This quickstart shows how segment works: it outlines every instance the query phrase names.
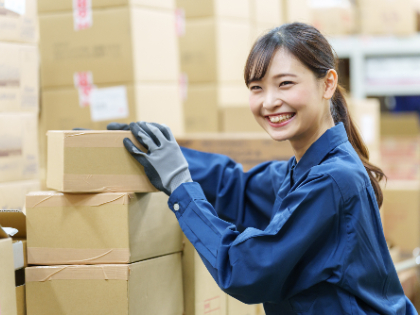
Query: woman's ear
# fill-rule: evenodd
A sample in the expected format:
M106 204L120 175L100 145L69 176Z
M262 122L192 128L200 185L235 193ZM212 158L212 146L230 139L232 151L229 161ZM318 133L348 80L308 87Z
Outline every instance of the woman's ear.
M328 100L331 99L334 94L338 84L338 76L337 72L333 69L330 69L324 79L324 93L323 97Z

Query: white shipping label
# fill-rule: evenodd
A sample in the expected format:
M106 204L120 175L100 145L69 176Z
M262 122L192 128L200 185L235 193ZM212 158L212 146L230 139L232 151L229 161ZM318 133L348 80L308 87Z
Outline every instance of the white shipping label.
M370 115L363 115L361 119L361 127L360 125L361 130L361 134L364 141L367 145L374 143L375 139L375 129L376 129L374 117Z
M90 104L91 120L95 122L108 120L117 119L127 118L129 114L126 87L124 86L115 86L117 87L103 88L97 88L92 90L90 96Z
M74 30L77 31L85 29L92 27L93 23L92 12L92 5L91 0L73 0L73 12L74 26Z
M5 0L4 3L4 8L8 10L16 13L20 15L24 15L26 11L26 0Z

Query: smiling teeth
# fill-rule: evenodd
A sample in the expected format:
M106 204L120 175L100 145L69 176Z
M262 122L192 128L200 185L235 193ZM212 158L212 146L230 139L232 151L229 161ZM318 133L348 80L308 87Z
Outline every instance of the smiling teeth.
M287 114L289 115L273 116L269 116L269 118L272 123L276 123L283 122L291 118L292 116L293 118L293 114Z

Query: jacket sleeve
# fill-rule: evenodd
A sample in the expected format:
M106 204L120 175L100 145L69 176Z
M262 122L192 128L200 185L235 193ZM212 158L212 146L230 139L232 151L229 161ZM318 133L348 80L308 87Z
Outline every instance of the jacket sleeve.
M339 210L342 197L335 182L326 174L312 177L284 199L277 198L275 202L275 213L269 225L263 230L248 228L241 233L234 225L219 218L211 204L207 201L198 183L184 183L175 190L168 201L169 206L174 212L184 233L195 247L212 276L218 284L225 292L246 303L281 302L292 294L299 292L330 277L335 264L339 264L342 254L336 247L339 242L338 237Z
M277 191L284 179L287 173L287 161L273 161L264 163L257 166L247 172L243 171L242 165L223 155L202 152L185 148L181 148L184 155L189 165L189 169L193 180L199 183L207 199L219 216L221 218L236 225L237 229L241 231L250 226L264 228L269 222L272 212L272 206L274 203Z

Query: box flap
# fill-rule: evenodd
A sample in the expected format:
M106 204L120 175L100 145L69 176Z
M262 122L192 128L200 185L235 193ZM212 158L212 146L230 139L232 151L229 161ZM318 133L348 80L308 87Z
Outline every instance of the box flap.
M24 213L22 211L18 210L0 210L0 225L4 227L9 227L14 228L18 230L18 232L11 237L15 238L26 239L26 217Z
M1 226L0 224L0 239L10 238L9 237L9 235L5 232Z

